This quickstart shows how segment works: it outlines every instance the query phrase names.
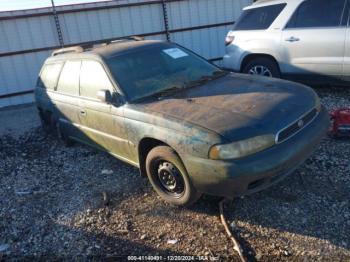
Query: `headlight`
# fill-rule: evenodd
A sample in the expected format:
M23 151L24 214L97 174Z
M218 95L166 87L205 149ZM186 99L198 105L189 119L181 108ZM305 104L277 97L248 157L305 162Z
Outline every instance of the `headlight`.
M318 112L322 111L321 110L321 106L322 107L320 98L316 95L315 102L315 107Z
M211 148L209 152L209 157L216 160L220 159L224 160L225 159L234 159L239 158L250 155L263 150L272 146L275 144L275 137L272 133L267 135L263 135L232 143L220 145L216 145Z

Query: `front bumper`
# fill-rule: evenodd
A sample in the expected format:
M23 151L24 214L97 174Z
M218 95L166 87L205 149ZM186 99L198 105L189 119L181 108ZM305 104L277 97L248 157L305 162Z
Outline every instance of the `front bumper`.
M190 156L186 156L182 158L192 182L196 189L204 193L232 198L233 197L249 194L259 191L276 183L291 173L309 157L319 145L320 142L327 132L329 127L329 115L323 107L321 111L317 116L309 125L288 140L256 154L240 159L226 161L205 159Z

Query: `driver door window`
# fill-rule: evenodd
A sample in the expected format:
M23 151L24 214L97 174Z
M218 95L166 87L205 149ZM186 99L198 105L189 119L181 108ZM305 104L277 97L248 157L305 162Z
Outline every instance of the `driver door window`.
M345 0L309 0L302 3L292 17L288 23L286 28L299 28L322 27L337 27L341 25L345 20L345 16L343 16L343 12Z
M99 62L95 61L83 60L81 68L80 83L80 96L93 99L98 100L97 94L99 90L105 89L110 90L111 94L113 91L113 87L110 80L105 71L103 67Z

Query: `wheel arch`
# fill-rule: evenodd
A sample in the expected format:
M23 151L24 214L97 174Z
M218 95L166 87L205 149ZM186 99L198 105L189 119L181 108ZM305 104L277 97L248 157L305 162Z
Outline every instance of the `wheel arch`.
M281 72L280 66L276 58L272 55L264 53L249 53L251 54L247 54L242 60L240 68L240 72L243 72L243 70L248 63L257 58L261 58L262 57L270 59L275 62L278 68L279 72Z
M141 139L138 145L138 151L139 167L141 176L147 176L146 167L146 159L149 152L154 148L161 145L166 146L168 146L174 150L170 145L161 140L155 138L149 137L145 137Z
M39 106L37 108L40 118L47 123L50 123L51 122L51 118L53 114L51 111L52 110L45 109Z

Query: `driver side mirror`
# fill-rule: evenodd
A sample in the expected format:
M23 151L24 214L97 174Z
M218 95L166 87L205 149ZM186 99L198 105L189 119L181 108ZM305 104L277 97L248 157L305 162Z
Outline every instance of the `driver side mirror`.
M112 103L112 95L110 91L108 90L99 90L97 94L97 96L100 101L108 104Z

